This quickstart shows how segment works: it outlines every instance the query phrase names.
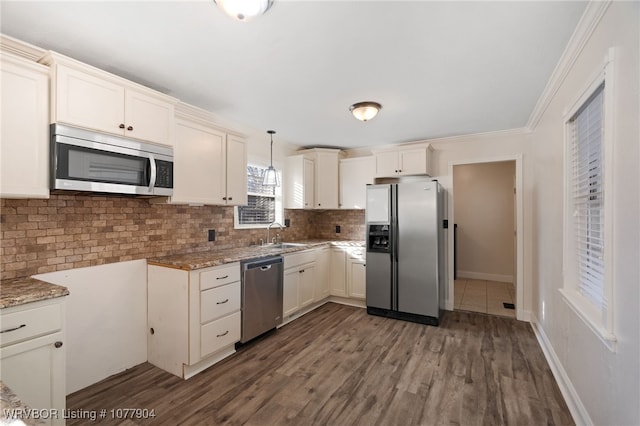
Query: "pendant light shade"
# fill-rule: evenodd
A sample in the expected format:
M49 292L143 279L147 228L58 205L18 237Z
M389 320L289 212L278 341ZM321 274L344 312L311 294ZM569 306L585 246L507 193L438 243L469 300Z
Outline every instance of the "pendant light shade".
M375 117L379 111L382 107L379 103L375 102L368 101L366 102L359 102L352 105L349 109L355 118L361 121L365 122Z
M273 166L273 136L276 132L273 130L268 130L267 132L271 138L271 156L270 165L265 172L263 179L263 186L268 186L279 187L280 185L278 174L276 170Z
M257 16L264 14L273 4L273 0L213 0L215 4L219 6L226 14L239 21L245 22Z

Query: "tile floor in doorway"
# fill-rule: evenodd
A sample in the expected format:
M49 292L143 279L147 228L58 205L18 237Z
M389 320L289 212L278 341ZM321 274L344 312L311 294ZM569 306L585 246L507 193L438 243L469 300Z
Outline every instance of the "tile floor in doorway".
M504 302L515 304L515 290L512 283L489 281L470 279L456 279L454 289L454 309L468 311L486 313L490 314L515 318L515 309L508 309L503 306Z

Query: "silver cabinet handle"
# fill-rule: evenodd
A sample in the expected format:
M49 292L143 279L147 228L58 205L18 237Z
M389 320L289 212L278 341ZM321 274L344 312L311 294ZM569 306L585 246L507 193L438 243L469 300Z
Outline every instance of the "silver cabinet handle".
M223 333L216 336L217 337L222 337L228 334L229 332L228 330Z
M0 331L0 333L3 333L15 331L20 329L26 327L26 324L21 324L21 325L16 327Z
M224 304L228 302L229 300L230 299L225 299L225 300L220 302L216 302L217 305Z
M266 271L270 269L271 269L272 265L266 265L264 267L263 265L260 269L262 270L260 271Z
M228 277L230 276L226 275L224 276L215 278L218 280L223 279L229 278Z
M157 168L155 159L153 154L149 154L150 167L151 169L150 175L149 192L152 193L154 189L156 183L157 175Z

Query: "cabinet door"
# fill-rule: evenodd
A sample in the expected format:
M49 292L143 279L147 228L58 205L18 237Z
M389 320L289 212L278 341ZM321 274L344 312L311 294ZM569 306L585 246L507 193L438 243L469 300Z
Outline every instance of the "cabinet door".
M343 209L365 209L366 205L366 184L373 184L375 172L375 157L363 157L340 160L340 168L339 172L340 180L340 203L339 207Z
M299 298L298 294L300 277L299 269L296 267L284 271L283 282L283 318L285 318L299 309Z
M225 133L186 121L180 120L176 126L176 137L174 151L174 192L170 202L175 203L224 204L224 149Z
M334 296L347 297L346 284L346 253L341 249L335 248L330 250L330 294Z
M316 169L315 178L316 185L315 208L320 209L338 209L339 180L338 177L339 170L338 157L338 153L318 152L316 155L316 160L315 165Z
M2 90L0 90L2 118L2 126L0 126L0 196L8 198L49 198L49 141L48 92L48 75L46 67L21 60L3 54L0 64Z
M124 129L120 127L125 125L124 109L125 101L125 91L122 86L89 73L87 73L59 64L55 65L56 93L52 122L61 122L78 126L120 135L124 134Z
M174 107L173 103L168 102L157 97L134 89L127 88L125 92L125 102L124 106L125 116L125 126L124 135L130 137L165 145L173 146L174 142Z
M398 155L397 151L390 151L388 152L382 152L375 154L376 166L376 177L392 177L398 175Z
M303 161L303 208L310 209L314 207L315 197L315 166L313 160L307 159L305 158Z
M428 173L427 154L427 148L417 148L415 149L411 149L399 151L399 173L402 175L419 175Z
M66 403L65 378L65 350L62 332L29 340L0 349L0 361L2 365L2 381L13 390L16 395L29 406L36 409L44 409L57 408L59 415L64 410ZM49 424L64 424L64 419L49 419ZM57 342L62 343L60 347L56 347Z
M349 277L349 297L362 299L366 299L366 266L364 261L360 260L350 259L348 263L349 263L349 269L348 273Z
M247 205L247 157L246 144L245 140L236 136L228 135L227 138L226 161L226 168L227 172L226 179L226 205Z
M304 265L300 267L299 294L299 305L301 308L310 304L314 301L314 291L316 283L316 273L315 262L313 263Z
M316 251L316 264L314 300L317 301L321 300L329 296L329 282L330 260L330 248L323 248Z

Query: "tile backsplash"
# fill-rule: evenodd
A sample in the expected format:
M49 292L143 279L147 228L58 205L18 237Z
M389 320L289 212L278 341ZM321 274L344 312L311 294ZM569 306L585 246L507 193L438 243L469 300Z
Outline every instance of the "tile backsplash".
M0 273L2 279L18 278L41 273L172 254L246 246L258 243L260 238L265 238L265 229L234 229L233 207L217 206L188 206L151 203L149 199L131 197L51 194L50 199L0 199ZM364 239L364 210L335 210L319 211L285 210L285 218L290 219L290 227L284 230L274 229L271 234L280 233L284 241L311 239ZM208 242L208 229L216 229L215 242ZM336 224L341 226L341 233L335 233Z

